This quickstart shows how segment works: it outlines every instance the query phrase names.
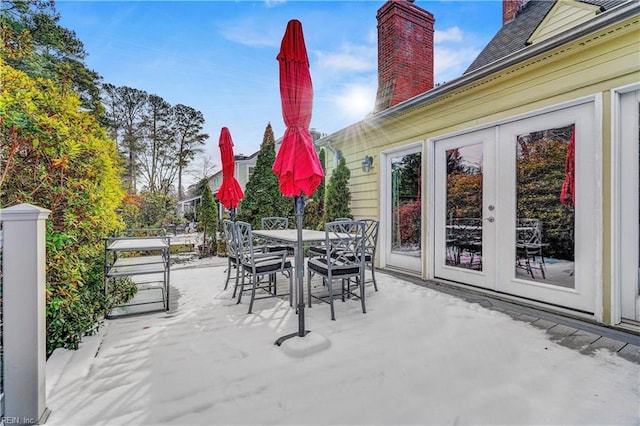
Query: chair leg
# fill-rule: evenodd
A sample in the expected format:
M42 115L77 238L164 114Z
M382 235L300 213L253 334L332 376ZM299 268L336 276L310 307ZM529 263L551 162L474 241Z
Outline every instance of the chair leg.
M308 269L307 276L307 291L308 303L308 307L311 308L312 306L311 284L312 273L310 269Z
M362 273L362 277L356 279L359 281L360 297L362 308L363 313L366 313L365 300L365 291L364 286L365 282L364 277L364 270Z
M234 289L232 297L233 298L237 297L236 296L239 283L239 278L241 273L240 270L241 265L236 265L236 275ZM244 270L242 273L244 278Z
M335 313L333 299L333 289L332 291L333 284L332 286L333 281L329 279L327 281L327 286L329 293L329 299L331 314L331 319L335 321Z
M294 306L293 305L293 275L291 272L293 271L289 271L289 293L289 297L290 307Z
M236 264L235 269L236 267L236 273L234 291L233 296L235 299L236 291L239 283L240 273L241 275L240 266Z
M252 278L252 288L251 297L249 305L248 314L251 314L256 292L257 278L258 277L254 276ZM269 276L269 280L271 279Z
M374 286L374 290L377 291L378 291L375 275L375 268L372 261L371 266L372 279Z
M232 265L231 258L228 258L227 276L226 279L225 283L224 290L227 290L228 285L230 278L231 271Z
M235 304L240 304L242 296L244 289L245 274L243 269L241 285L240 286L240 290L238 296L237 303Z

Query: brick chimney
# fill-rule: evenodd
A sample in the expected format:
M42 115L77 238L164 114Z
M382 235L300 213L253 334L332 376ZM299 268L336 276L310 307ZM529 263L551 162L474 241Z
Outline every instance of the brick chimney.
M434 18L432 14L414 5L412 0L389 0L377 11L378 31L378 87L374 112L378 112L432 89L434 85Z
M502 4L503 6L503 16L502 20L504 25L514 20L518 13L523 7L527 0L503 0Z

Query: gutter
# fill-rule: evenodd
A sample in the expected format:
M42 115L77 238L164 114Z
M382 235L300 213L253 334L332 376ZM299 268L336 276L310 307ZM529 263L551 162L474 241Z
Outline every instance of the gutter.
M526 47L499 60L486 65L460 77L387 109L372 115L367 118L335 132L327 137L318 140L318 145L326 144L330 146L330 141L348 129L364 122L373 122L396 116L418 106L423 103L435 99L477 80L534 57L547 51L563 45L600 30L625 19L640 15L640 2L630 1L604 12L588 22L574 27L551 39L545 40L535 45ZM335 153L334 147L329 148Z

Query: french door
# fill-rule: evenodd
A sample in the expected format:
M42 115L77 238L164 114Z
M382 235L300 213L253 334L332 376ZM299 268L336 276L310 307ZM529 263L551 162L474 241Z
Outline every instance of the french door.
M594 102L586 102L577 105L558 109L435 141L434 154L435 169L434 184L434 276L560 306L594 313L597 277L602 274L597 261L601 249L597 230L600 226L599 157L597 153Z
M490 128L436 142L435 151L436 168L435 183L435 210L434 214L436 246L435 276L491 289L496 289L495 270L495 262L491 261L487 262L487 254L495 252L496 224L496 204L495 165L495 128Z

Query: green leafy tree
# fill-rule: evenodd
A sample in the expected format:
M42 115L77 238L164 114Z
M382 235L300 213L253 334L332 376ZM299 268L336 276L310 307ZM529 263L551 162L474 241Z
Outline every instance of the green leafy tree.
M292 217L293 211L293 199L284 197L280 191L277 176L272 172L272 167L275 160L275 141L272 128L269 123L265 130L263 139L252 176L246 186L244 197L240 203L237 219L248 222L255 228L260 228L260 218L273 216Z
M202 194L201 202L198 208L198 230L203 232L203 246L202 255L205 256L215 252L217 248L217 228L218 214L217 201L215 200L209 185L205 185Z
M517 201L516 206L518 218L539 218L543 224L543 242L550 244L545 253L549 256L569 260L574 260L574 234L575 210L573 206L565 206L560 201L560 195L563 182L565 178L565 161L568 143L573 129L573 125L564 127L534 132L518 136L518 146L516 167L517 189Z
M103 238L122 228L122 223L116 213L124 198L116 147L93 115L82 110L80 98L74 93L59 87L54 81L42 78L33 79L26 74L7 65L0 59L0 74L3 80L0 92L0 208L26 202L52 210L47 226L47 253L46 262L47 284L47 352L51 353L57 347L77 348L82 336L95 330L109 305L109 298L104 294L103 275Z
M326 191L325 204L325 223L330 222L340 217L353 217L350 210L351 195L349 187L350 171L347 167L345 159L341 158L337 166L333 171L329 180Z
M304 212L304 219L303 219L305 228L312 229L322 230L324 226L323 217L324 219L325 191L325 179L323 178L320 184L312 196L311 200L307 202ZM326 151L322 148L319 153L319 158L323 169L326 173Z

